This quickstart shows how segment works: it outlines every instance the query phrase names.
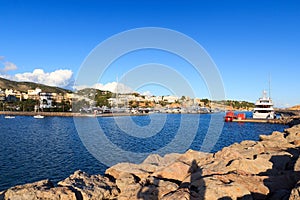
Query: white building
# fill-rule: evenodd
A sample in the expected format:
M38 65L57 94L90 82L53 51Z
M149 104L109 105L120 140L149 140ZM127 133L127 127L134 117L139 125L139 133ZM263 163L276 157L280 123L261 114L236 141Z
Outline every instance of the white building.
M52 107L53 98L52 93L39 93L40 108L52 108L53 106Z
M148 101L151 101L155 103L158 103L164 99L160 96L152 96L150 97L146 97L147 102Z
M6 89L5 92L6 97L8 97L10 95L15 96L16 94L13 89Z
M164 96L163 99L163 101L165 101L169 103L174 103L179 100L179 98L175 96Z
M23 98L25 99L32 99L39 100L39 93L40 93L43 91L39 88L34 89L36 90L28 90L27 93L26 97Z

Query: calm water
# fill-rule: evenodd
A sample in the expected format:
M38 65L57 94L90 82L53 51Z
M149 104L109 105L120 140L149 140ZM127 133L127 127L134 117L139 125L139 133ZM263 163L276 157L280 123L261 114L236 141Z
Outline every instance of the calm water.
M73 118L61 117L46 117L43 119L35 119L32 117L22 116L18 116L14 119L4 119L4 116L0 116L0 139L1 143L0 148L0 191L18 184L22 184L48 178L54 182L64 179L78 169L85 171L91 174L103 174L108 167L99 161L90 154L83 144L76 129ZM170 144L178 132L183 131L188 136L192 130L196 122L199 126L195 135L189 147L196 150L200 150L204 139L209 127L210 120L213 115L179 115L174 114L168 115L161 114L161 115L122 117L117 118L118 124L122 126L122 131L117 125L114 118L78 118L85 125L86 135L92 135L96 130L94 127L90 126L93 120L98 120L105 135L111 143L124 151L142 153L150 153ZM276 130L281 132L286 126L273 124L235 123L225 123L221 135L217 139L215 144L210 151L213 152L217 151L228 145L245 140L258 140L259 134L269 134ZM158 134L136 136L133 134L127 134L128 130L154 133ZM128 123L128 118L135 124L146 129L137 129ZM110 155L109 150L103 150L107 155L107 159L114 159L114 156ZM182 120L186 120L186 127L181 126ZM148 128L148 124L154 124L153 128ZM94 148L101 151L102 146ZM182 146L186 143L183 141Z

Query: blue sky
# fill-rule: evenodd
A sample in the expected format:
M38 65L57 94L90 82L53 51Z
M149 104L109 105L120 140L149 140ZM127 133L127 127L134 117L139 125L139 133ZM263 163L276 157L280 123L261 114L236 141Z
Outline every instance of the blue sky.
M171 29L182 33L194 39L207 51L217 66L223 81L227 99L245 100L254 102L261 94L263 89L268 89L268 79L271 74L271 96L278 107L300 104L300 95L298 91L300 70L300 1L257 0L221 1L208 0L204 1L108 1L74 0L48 1L30 1L0 0L0 72L2 76L16 80L27 78L36 81L64 86L68 85L76 77L82 63L89 54L97 45L111 36L130 29L145 27L159 27ZM100 79L101 84L105 84L115 81L117 76L121 76L137 65L145 63L154 62L166 64L187 78L194 89L197 97L210 97L204 81L195 76L189 65L166 53L154 51L145 51L136 53L120 59L108 69L106 75ZM140 89L141 93L148 90L156 95L162 95L169 90L156 87L148 86ZM33 73L37 68L43 71L35 71L35 75L40 74L41 78L37 78Z

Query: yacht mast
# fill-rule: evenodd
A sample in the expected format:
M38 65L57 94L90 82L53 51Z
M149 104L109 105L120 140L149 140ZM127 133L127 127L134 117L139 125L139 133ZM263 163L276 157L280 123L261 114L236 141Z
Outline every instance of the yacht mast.
M271 74L269 74L269 98L271 98Z
M119 98L118 91L118 83L119 85L118 74L116 78L117 83L116 88L116 95L117 109L118 107L119 101L118 96Z

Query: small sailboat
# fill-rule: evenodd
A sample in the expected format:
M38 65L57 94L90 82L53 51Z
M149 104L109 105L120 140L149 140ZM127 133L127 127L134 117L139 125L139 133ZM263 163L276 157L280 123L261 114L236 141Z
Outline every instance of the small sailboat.
M43 119L44 117L44 116L39 114L39 106L35 107L37 108L37 115L32 116L37 119Z
M8 119L14 119L16 117L14 116L7 115L3 118Z
M34 115L34 118L39 119L43 119L44 117L45 116L41 115L37 114L39 115Z

